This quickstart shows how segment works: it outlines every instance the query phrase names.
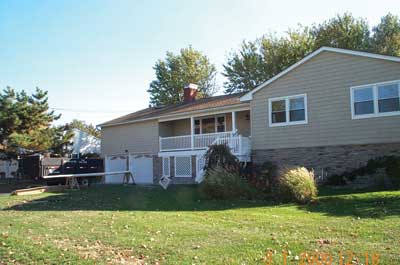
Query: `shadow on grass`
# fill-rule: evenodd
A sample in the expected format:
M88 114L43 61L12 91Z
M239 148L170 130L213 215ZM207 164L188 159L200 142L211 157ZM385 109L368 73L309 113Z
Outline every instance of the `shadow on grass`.
M263 201L221 201L207 200L202 196L198 186L186 186L182 185L169 187L167 191L158 186L136 186L130 185L126 186L116 185L96 185L83 190L67 191L63 193L53 193L48 196L33 200L26 200L22 199L15 204L2 210L30 211L76 211L80 210L107 211L209 211L256 207L265 206L270 203Z
M165 190L158 186L142 187L144 186L96 185L84 190L74 191L67 191L63 193L55 193L33 200L29 200L23 197L17 197L5 210L28 211L76 211L81 210L92 211L212 211L270 206L277 206L278 204L266 201L217 201L204 199L198 186L172 186ZM331 216L348 216L366 218L380 218L388 216L400 216L400 192L372 192L368 190L360 190L321 188L319 201L315 204L297 206L300 210L319 213ZM280 207L288 206L280 203Z
M325 214L331 216L350 216L364 218L381 218L391 216L400 216L400 192L383 191L379 192L371 192L371 190L358 190L358 191L347 189L336 190L329 189L323 191L316 204L298 206L300 209Z

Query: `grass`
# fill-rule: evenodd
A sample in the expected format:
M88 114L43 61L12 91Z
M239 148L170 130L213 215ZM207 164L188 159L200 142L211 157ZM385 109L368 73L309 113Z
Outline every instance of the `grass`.
M318 251L332 254L337 265L339 250L349 257L346 251L351 250L365 263L364 252L380 254L380 264L400 264L400 191L370 192L356 193L346 190L322 190L318 203L312 205L276 204L257 201L236 201L228 202L203 200L197 188L188 186L172 187L165 191L157 187L119 186L93 186L86 190L18 197L0 196L0 263L36 264L40 263L51 264L74 263L87 264L121 263L140 264L265 264L266 251L272 251L275 264L283 264L282 250L288 250L287 264L299 264L296 255L301 259L301 253Z

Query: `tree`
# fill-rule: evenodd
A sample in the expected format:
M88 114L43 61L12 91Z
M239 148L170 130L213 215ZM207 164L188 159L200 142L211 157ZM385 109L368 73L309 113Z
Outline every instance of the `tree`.
M231 58L229 58L227 64L223 65L224 71L223 75L229 80L224 83L225 87L225 93L230 94L232 93L246 91L250 88L254 88L259 84L266 80L266 71L264 70L263 57L259 50L259 40L254 42L248 41L249 42L243 41L239 52L231 54Z
M360 18L359 19L355 18L349 13L345 13L344 15L333 18L326 21L321 24L313 26L312 33L315 39L315 49L324 46L364 51L368 51L370 48L370 35L368 22Z
M50 128L50 133L49 138L52 139L51 146L50 144L49 150L56 154L64 155L70 153L70 149L68 147L72 145L72 139L74 135L74 133L71 128L68 127L68 125L60 125L62 126L58 126Z
M313 25L311 28L301 26L295 31L289 30L285 37L277 38L271 35L263 37L255 41L251 41L243 42L238 52L232 53L224 66L224 70L223 74L228 80L224 83L225 93L246 92L251 90L263 82L269 79L304 57L311 52L323 46L327 46L348 49L400 56L400 22L399 17L389 14L382 18L380 24L373 28L372 35L370 34L368 22L360 18L354 18L350 13L345 13L344 15L335 17L317 25Z
M97 128L91 124L87 124L83 121L75 119L66 126L70 129L78 129L91 135L97 138L101 138L101 131Z
M54 136L58 130L50 127L52 122L60 118L60 115L55 115L53 111L49 111L47 92L38 88L30 97L24 90L19 93L8 87L0 95L0 138L1 150L6 153L11 155L15 155L19 148L27 149L37 151L41 151L46 150L51 147L54 142Z
M172 104L183 101L183 90L184 86L190 83L194 83L199 86L198 97L206 97L210 96L216 92L216 82L215 84L216 69L214 65L210 63L209 59L200 52L195 50L191 47L180 50L180 54L176 55L171 52L167 52L165 60L158 60L153 68L155 71L156 79L151 82L148 92L150 93L150 104L154 106Z
M400 56L400 17L396 16L389 13L389 14L381 18L381 22L377 26L373 28L373 37L372 42L373 50L377 53L391 55L396 56Z
M294 31L288 31L286 37L276 38L271 35L263 37L253 42L243 42L238 53L233 53L224 66L224 70L223 75L229 80L224 83L225 88L225 93L229 94L239 92L246 92L254 88L263 82L277 74L289 66L293 64L302 58L308 53L312 51L314 46L314 40L308 28L301 28Z

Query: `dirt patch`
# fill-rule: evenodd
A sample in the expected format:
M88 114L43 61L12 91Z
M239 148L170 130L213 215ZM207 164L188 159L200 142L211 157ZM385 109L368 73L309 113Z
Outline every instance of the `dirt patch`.
M98 261L99 260L105 261L109 264L131 264L140 265L148 262L145 261L146 257L135 257L132 249L123 249L108 245L106 245L99 240L95 241L94 243L87 240L78 241L67 239L63 239L61 240L52 240L53 244L63 252L67 252L71 251L75 254L79 255L82 259Z

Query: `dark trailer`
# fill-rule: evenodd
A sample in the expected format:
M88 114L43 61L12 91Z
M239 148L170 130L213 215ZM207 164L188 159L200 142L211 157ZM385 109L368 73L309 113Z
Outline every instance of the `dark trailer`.
M26 156L19 159L19 170L24 179L32 179L36 181L44 181L43 176L50 175L73 174L93 173L104 172L104 166L103 159L97 158L76 159L64 158L45 157L42 155L34 155L30 156ZM62 177L57 179L46 179L47 184L50 185L64 184L66 180ZM100 180L99 177L94 176L80 179L78 180L83 184L92 183Z

